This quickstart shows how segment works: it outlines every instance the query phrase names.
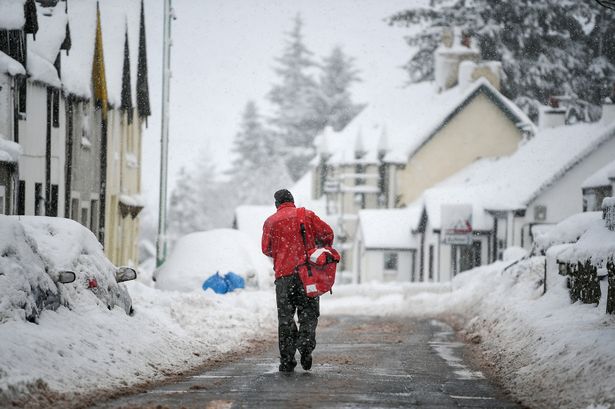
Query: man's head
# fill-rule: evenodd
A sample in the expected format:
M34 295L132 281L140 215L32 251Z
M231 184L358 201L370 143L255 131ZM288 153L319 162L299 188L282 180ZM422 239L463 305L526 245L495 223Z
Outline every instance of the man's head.
M291 193L291 192L286 189L282 189L277 191L274 195L275 203L276 208L278 208L281 204L289 202L294 203L294 199Z

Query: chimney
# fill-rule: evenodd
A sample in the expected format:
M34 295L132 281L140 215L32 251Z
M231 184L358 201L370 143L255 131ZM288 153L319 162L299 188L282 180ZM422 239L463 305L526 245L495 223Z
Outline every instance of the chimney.
M602 115L600 123L604 125L609 125L615 122L615 85L610 96L604 99L602 107Z
M539 129L545 129L559 127L565 125L566 109L561 107L558 99L550 96L548 106L539 108Z
M471 61L478 63L480 56L478 49L472 46L469 35L463 33L458 29L453 33L450 28L445 28L442 34L442 43L434 53L434 57L435 81L438 92L442 92L455 86L458 84L458 73L460 64L464 61Z

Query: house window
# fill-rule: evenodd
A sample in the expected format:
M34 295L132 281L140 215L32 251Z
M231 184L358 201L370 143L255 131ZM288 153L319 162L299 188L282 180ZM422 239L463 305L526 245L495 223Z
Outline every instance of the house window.
M26 114L27 102L27 82L25 79L21 79L20 82L19 86L18 99L18 107L19 113L24 114Z
M366 198L364 193L355 193L354 200L357 207L361 209L365 209L366 205Z
M97 237L98 235L98 200L91 200L90 215L90 229Z
M52 185L51 188L51 196L49 206L49 212L48 216L55 217L59 216L58 215L58 203L59 189L58 185Z
M19 181L18 193L17 214L20 215L25 215L25 211L26 191L26 182L22 180Z
M71 216L70 216L72 220L79 222L79 199L74 197L71 201Z
M387 252L385 253L384 254L384 269L386 270L390 270L397 271L398 269L398 253L394 252Z
M542 205L536 205L534 208L534 217L535 221L545 221L547 218L547 207Z
M82 207L81 210L81 223L83 226L90 227L88 226L89 220L89 209L86 207Z
M58 90L53 90L52 93L52 126L57 129L60 125L59 115L60 111L60 91Z
M42 183L35 183L34 207L34 214L35 216L39 216L44 214L44 209L45 199L42 194Z
M435 246L431 245L429 247L429 251L428 255L429 259L428 264L428 268L429 280L433 280L434 272L434 247Z
M411 255L411 280L409 281L414 282L416 279L416 252L412 252Z
M5 212L6 190L5 186L1 185L0 186L0 214L6 214Z

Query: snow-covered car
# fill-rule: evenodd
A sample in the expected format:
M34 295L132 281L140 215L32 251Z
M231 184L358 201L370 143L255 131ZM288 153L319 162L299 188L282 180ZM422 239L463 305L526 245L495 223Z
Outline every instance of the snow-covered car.
M123 267L118 269L105 256L101 245L91 231L78 223L69 219L29 216L0 216L0 323L12 318L36 322L42 310L54 310L60 307L77 308L95 303L101 307L111 309L117 306L123 309L128 314L132 312L132 301L125 285L119 283L136 278L136 273L132 268Z
M155 271L153 277L156 282L156 287L163 290L189 292L201 289L204 281L213 274L218 272L222 275L232 272L244 278L248 287L265 287L273 283L273 272L271 260L262 254L260 248L246 233L232 229L216 229L208 231L192 233L182 237L176 242L172 252L163 265Z

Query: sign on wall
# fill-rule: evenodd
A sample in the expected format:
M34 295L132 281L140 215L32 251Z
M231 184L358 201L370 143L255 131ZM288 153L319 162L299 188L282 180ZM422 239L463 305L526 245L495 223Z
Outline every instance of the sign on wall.
M442 205L441 209L442 229L442 241L444 244L465 245L471 244L473 240L472 237L472 205L462 204L449 205Z

